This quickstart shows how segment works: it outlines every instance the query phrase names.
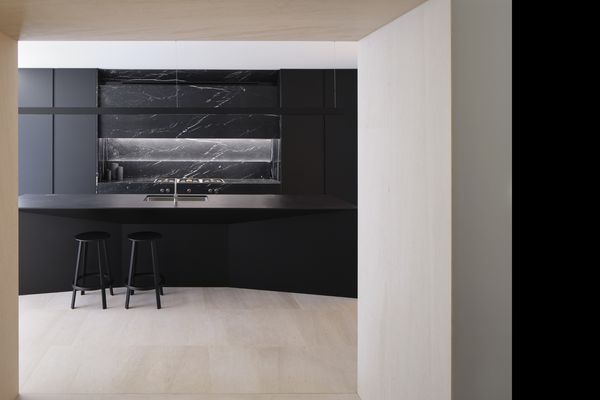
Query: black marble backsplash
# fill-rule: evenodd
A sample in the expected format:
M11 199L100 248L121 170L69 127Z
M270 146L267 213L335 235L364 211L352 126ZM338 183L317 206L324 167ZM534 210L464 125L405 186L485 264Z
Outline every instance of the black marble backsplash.
M276 139L174 139L170 138L150 139L122 138L110 138L99 141L105 158L108 162L131 161L192 161L215 162L219 161L236 162L271 162L274 158L274 150Z
M240 107L279 107L278 89L276 86L251 85L206 85L202 84L190 85L124 84L108 84L99 86L99 102L101 107L172 107L176 108L191 107L223 108Z
M100 137L107 138L280 138L280 116L272 114L233 114L229 115L221 114L142 114L136 115L125 114L121 115L100 115L99 126Z
M124 180L141 181L153 182L157 178L210 178L233 179L265 179L276 180L274 176L276 165L270 162L206 162L184 161L144 161L128 162L118 162L123 167L124 173Z
M159 112L155 114L102 114L99 118L99 173L101 183L107 179L107 170L112 163L118 163L123 169L123 181L140 183L151 182L158 178L217 178L251 182L279 182L280 114L167 114ZM232 108L279 108L278 71L256 71L126 70L100 70L99 75L99 103L101 107L136 108Z
M202 83L231 84L249 84L278 85L279 71L275 70L100 70L98 80L101 85L112 83L138 84L143 83L167 84L171 83L196 84Z

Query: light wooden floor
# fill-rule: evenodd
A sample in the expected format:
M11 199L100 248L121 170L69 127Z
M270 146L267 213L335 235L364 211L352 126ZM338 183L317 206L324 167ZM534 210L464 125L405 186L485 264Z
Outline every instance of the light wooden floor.
M77 310L69 310L70 293L20 296L20 386L23 400L94 399L103 400L132 399L172 400L356 400L356 299L227 288L166 288L162 310L155 309L153 292L140 293L132 297L132 309L124 310L124 290L117 290L114 297L108 297L109 310L100 310L100 295L96 292L77 297Z

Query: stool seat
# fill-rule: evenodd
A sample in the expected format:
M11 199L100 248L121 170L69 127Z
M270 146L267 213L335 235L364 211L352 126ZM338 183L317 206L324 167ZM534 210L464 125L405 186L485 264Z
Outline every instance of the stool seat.
M110 238L110 234L106 232L98 231L88 231L90 232L85 232L75 235L75 240L80 241L93 241L109 239Z
M148 231L144 231L142 232L135 232L128 235L128 239L132 241L146 241L157 240L162 238L162 235L160 233Z

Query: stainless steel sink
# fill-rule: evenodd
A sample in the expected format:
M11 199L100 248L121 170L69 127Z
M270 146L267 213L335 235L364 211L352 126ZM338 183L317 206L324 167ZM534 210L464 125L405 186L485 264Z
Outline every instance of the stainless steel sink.
M177 202L201 201L207 201L208 199L206 195L177 195ZM174 202L174 195L147 195L144 199L144 201L152 201L152 202L156 201L163 202Z

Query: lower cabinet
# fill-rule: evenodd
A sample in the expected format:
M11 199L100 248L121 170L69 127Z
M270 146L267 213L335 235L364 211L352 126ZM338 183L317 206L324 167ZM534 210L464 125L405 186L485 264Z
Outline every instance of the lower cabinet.
M96 192L97 124L97 115L55 115L54 120L54 193L67 194L92 194Z

